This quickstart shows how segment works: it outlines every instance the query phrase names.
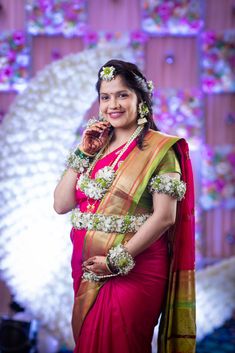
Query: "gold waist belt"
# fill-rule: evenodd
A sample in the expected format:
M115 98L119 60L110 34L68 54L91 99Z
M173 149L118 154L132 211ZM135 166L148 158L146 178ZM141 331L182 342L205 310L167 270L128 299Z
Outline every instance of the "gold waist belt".
M78 229L82 229L103 231L109 233L121 233L136 232L145 221L149 218L151 214L135 215L124 215L126 216L109 215L94 213L84 213L77 209L73 209L71 217L71 221L74 228Z

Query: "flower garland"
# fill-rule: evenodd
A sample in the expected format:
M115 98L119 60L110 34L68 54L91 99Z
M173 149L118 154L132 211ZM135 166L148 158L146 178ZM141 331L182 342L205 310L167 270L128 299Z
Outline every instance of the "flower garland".
M162 0L142 0L142 28L147 32L153 34L178 34L189 35L196 34L199 32L203 25L200 2L196 0L177 1L169 0L168 1Z
M176 90L172 89L170 90L158 90L154 91L153 100L153 111L156 122L161 131L166 133L178 135L187 139L190 145L191 149L197 149L201 146L202 142L203 115L202 94L199 90Z
M108 144L109 144L110 139L107 143L96 155L86 172L80 175L77 181L76 188L84 192L88 198L91 198L97 200L101 200L112 184L116 174L114 169L120 159L137 136L139 135L143 128L143 125L137 127L133 134L131 135L129 139L123 147L114 161L111 166L107 166L99 170L96 174L95 179L91 179L90 175L96 163L102 155ZM110 138L111 140L111 135Z
M86 0L69 0L71 1L63 0L50 1L42 0L27 0L26 6L25 6L28 16L27 28L29 33L34 35L43 34L47 34L51 35L58 34L62 34L68 37L76 35L80 35L84 33L86 28L87 17Z
M91 179L86 173L82 174L79 178L76 185L76 188L82 190L86 195L86 196L95 200L100 200L105 194L112 183L115 175L115 171L111 168L107 166L98 171L96 175L95 179Z
M73 227L77 229L100 230L110 233L115 232L119 233L136 232L140 227L148 218L151 215L127 215L123 216L111 215L87 213L82 212L78 209L74 209L71 216L71 220Z
M0 90L7 90L11 89L22 90L26 87L26 85L29 75L28 69L29 67L29 49L26 42L26 38L24 33L20 31L14 31L12 32L2 32L0 35Z
M202 191L201 204L202 208L207 210L215 207L219 207L234 208L235 206L235 147L232 145L226 145L224 146L217 146L213 148L208 146L205 147L203 151L202 166Z
M203 53L202 64L202 86L204 91L208 93L219 92L235 92L235 31L225 31L224 33L220 34L213 32L206 32L202 34L202 49Z

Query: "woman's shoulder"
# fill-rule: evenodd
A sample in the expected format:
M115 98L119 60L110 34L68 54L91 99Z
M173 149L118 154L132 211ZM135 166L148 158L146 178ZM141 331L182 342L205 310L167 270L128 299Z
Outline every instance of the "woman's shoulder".
M181 149L183 149L187 154L189 151L189 145L187 141L184 137L173 135L167 134L162 132L149 129L148 133L149 139L149 141L152 140L152 144L150 145L154 146L156 144L164 145L171 147L175 145L176 145Z
M148 133L152 136L158 138L165 138L178 140L182 139L182 137L174 135L167 134L162 132L150 129L149 129Z

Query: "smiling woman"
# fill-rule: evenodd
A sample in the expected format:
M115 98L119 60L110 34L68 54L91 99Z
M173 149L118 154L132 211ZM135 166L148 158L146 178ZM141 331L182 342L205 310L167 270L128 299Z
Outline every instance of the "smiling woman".
M100 94L100 110L104 118L116 129L128 131L128 134L135 131L137 124L137 111L138 99L136 95L134 90L128 88L124 82L121 76L116 76L113 80L109 81L103 81L101 85Z
M75 353L150 353L154 327L162 313L159 337L159 353L195 352L194 264L194 212L193 181L187 143L178 137L163 134L158 131L152 117L152 86L134 64L113 59L100 68L96 86L99 98L102 121L92 121L83 133L82 143L69 158L67 170L55 190L54 199L54 208L59 213L65 213L73 209L71 238L73 243L72 266L72 274L74 282L74 304L72 322L74 337L76 344Z

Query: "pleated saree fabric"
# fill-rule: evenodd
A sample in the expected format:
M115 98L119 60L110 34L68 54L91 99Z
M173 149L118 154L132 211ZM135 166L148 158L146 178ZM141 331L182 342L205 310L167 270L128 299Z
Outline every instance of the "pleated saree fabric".
M74 282L74 304L72 322L73 331L76 344L75 353L146 353L151 353L151 342L154 328L162 311L163 311L159 342L160 352L175 353L186 352L186 350L180 350L176 341L181 340L179 345L184 345L186 340L191 348L195 334L190 328L195 327L194 307L193 302L194 284L192 280L194 268L194 254L193 235L186 234L180 237L174 237L180 230L177 225L183 226L185 231L190 231L181 221L183 208L179 206L188 199L187 193L193 203L192 189L187 183L187 190L184 200L178 203L177 222L169 231L147 249L135 258L136 266L127 276L120 276L97 283L81 279L82 271L81 266L83 261L95 255L106 255L110 248L118 244L127 242L133 235L132 233L123 234L71 229L71 237L73 244L72 267L72 274ZM184 162L184 157L187 146L186 142L178 138L150 130L146 136L146 146L143 151L139 150L134 140L120 160L116 177L111 187L101 202L96 202L93 212L108 215L144 214L152 212L152 197L147 190L148 182L169 149L173 146L178 151L180 164ZM91 176L93 178L99 169L111 164L116 157L119 148L97 162ZM77 198L81 212L87 212L88 200L82 192L78 189ZM188 183L187 174L190 167L190 162L187 158L187 164L181 166L182 174L182 179ZM180 266L176 265L177 261L182 261L181 254L177 253L183 249L187 251L187 255ZM178 315L174 316L175 310L182 315L182 321ZM184 245L178 246L178 238L180 242L185 241ZM184 283L183 290L177 282ZM193 353L194 350L190 348L186 353ZM169 244L172 249L169 256ZM189 185L193 185L192 178ZM190 238L190 242L183 239ZM193 234L193 225L190 230ZM189 319L191 323L184 322ZM176 331L179 325L180 331Z

